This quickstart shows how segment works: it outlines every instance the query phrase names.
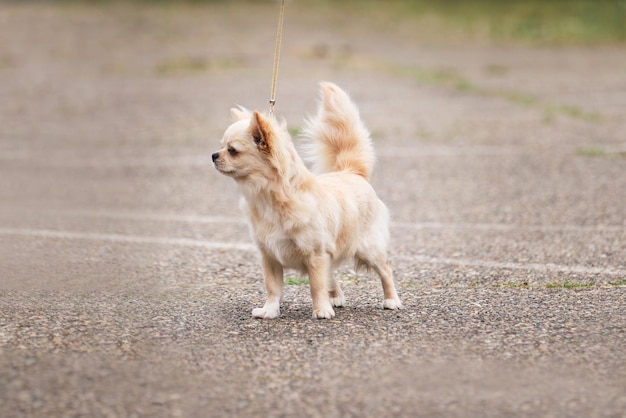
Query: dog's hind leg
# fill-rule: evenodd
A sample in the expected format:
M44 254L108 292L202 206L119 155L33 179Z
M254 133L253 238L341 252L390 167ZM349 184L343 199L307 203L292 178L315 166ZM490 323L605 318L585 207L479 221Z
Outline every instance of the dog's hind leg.
M383 309L401 309L402 305L401 301L397 294L393 278L393 273L386 259L384 262L375 264L372 266L381 279L384 294Z
M402 303L397 293L394 282L392 270L388 263L387 258L384 252L369 248L367 254L357 253L356 260L358 265L373 269L377 273L381 280L384 294L383 309L402 309Z
M264 279L267 292L267 298L263 307L253 309L252 313L253 317L259 318L272 319L277 318L280 313L280 304L282 296L283 282L283 267L279 262L265 254L263 254Z
M330 287L329 294L331 305L335 307L340 307L344 306L345 302L345 297L343 292L337 280L331 272L330 275Z

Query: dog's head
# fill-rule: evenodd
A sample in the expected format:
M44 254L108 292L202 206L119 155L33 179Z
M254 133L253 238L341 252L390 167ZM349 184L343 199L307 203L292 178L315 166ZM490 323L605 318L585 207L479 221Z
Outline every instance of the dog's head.
M277 176L282 178L290 160L285 153L291 142L285 129L281 127L271 118L266 118L257 111L251 112L243 108L233 108L230 113L234 121L226 130L221 143L222 149L212 154L212 159L216 168L220 173L232 177L238 181L261 179L269 180ZM283 139L286 134L286 141Z

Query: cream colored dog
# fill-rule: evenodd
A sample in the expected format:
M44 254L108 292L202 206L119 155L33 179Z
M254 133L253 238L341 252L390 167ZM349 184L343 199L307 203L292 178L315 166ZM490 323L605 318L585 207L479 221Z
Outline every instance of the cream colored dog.
M252 310L252 316L260 318L275 318L279 316L283 284L283 268L292 268L308 274L313 304L313 317L330 319L335 315L333 307L344 306L344 295L332 271L345 261L354 260L356 267L373 268L381 278L384 294L383 308L388 309L400 309L402 305L395 288L391 269L387 262L387 250L389 239L389 217L387 208L378 197L368 181L373 169L375 158L369 134L360 119L358 110L347 94L334 84L325 82L321 86L322 99L316 117L309 121L304 133L308 141L308 153L311 158L315 175L308 169L296 151L284 124L278 124L274 118L240 108L230 110L235 122L227 129L221 142L223 148L211 156L218 171L235 179L243 196L242 205L248 217L252 235L261 253L267 297L264 307Z

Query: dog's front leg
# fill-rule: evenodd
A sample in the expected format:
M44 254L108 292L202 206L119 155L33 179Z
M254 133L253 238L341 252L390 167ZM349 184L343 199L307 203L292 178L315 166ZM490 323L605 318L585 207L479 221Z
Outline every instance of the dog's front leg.
M329 291L330 257L326 254L313 256L308 260L307 267L309 276L310 286L313 304L313 318L324 319L329 319L336 316L329 297Z
M273 319L278 317L280 313L280 302L282 297L283 281L283 267L279 262L263 253L264 280L267 291L267 298L263 307L253 309L252 313L253 317L260 318Z

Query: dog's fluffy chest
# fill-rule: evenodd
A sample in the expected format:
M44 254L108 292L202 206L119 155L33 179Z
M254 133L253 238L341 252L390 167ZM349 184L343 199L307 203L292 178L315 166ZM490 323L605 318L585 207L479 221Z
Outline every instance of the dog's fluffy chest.
M318 221L314 204L307 207L304 211L302 207L297 211L298 216L289 216L282 212L278 213L265 205L260 206L244 202L247 210L251 232L256 243L263 252L270 255L286 268L305 270L304 262L309 254L321 250L324 242L328 241L325 236L328 232L321 228L312 228Z
M304 254L310 254L314 249L315 243L307 234L293 230L286 230L278 223L265 220L251 221L251 227L254 238L257 244L263 251L272 256L284 267L301 270L305 270L304 263L305 259Z

